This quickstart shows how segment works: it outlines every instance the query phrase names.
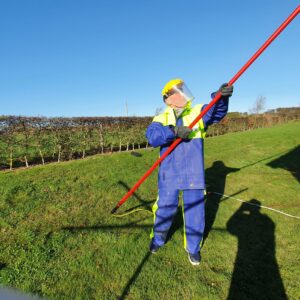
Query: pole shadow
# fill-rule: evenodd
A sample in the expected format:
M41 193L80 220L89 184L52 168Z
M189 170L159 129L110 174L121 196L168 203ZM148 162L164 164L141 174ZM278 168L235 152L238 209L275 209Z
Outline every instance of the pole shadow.
M300 145L291 150L287 153L272 161L268 163L267 162L267 166L274 168L281 168L290 172L298 181L300 184Z
M67 230L71 232L82 231L92 230L107 231L112 231L118 229L118 230L129 231L132 229L143 229L150 228L153 226L151 225L141 225L133 223L128 223L123 225L115 224L103 225L83 226L65 226L60 229L61 230ZM140 222L141 220L137 221Z
M240 169L242 169L250 167L255 165L261 163L266 160L270 160L272 158L277 157L281 154L283 154L287 153L287 150L283 150L285 151L281 151L277 153L270 155L272 156L265 157L254 162L250 163L247 165L242 166Z
M128 296L131 286L134 284L142 270L145 264L148 260L151 254L151 252L147 252L146 254L134 272L133 275L128 281L123 291L121 296L118 299L122 300L126 298Z
M206 169L205 174L206 180L208 187L208 192L206 197L205 212L205 228L203 237L202 246L203 246L214 224L219 207L225 188L227 175L231 173L238 172L241 168L232 168L225 165L223 161L215 161L210 168ZM212 192L217 192L222 195L215 194ZM241 192L235 193L235 195Z
M260 212L261 202L252 198L249 202L243 203L239 209L234 213L227 223L227 229L229 233L237 237L238 241L238 251L235 262L228 298L229 300L238 299L287 299L287 298L277 262L275 252L275 225L271 218Z
M115 230L122 230L122 232L127 231L130 235L130 230L135 229L144 229L153 228L153 225L144 225L136 224L146 219L149 219L149 216L143 218L133 222L125 224L99 224L91 226L65 226L59 229L69 231L74 233L77 232L89 230L96 230L112 232ZM144 257L125 286L121 295L118 299L125 299L129 294L132 285L135 283L145 264L148 260L152 253L149 250ZM183 226L182 207L178 206L176 214L172 218L173 221L168 233L166 243L168 242L176 231ZM143 206L149 208L151 208L152 203L156 200L151 201L147 201L143 199L134 192L133 195L141 204L135 207L128 210L129 211L135 208ZM122 181L117 182L129 191L130 187ZM47 239L50 239L54 232L48 232ZM192 209L194 205L190 205L185 211ZM160 224L164 222L168 222L170 219L166 218ZM194 234L199 234L195 232Z
M110 233L116 230L124 232L128 232L128 234L132 234L132 229L142 230L141 229L147 230L153 226L151 225L142 225L137 223L149 218L148 216L137 221L124 224L102 224L90 226L66 226L61 228L60 230L64 230L69 231L74 233L83 231L92 230L97 230L104 231ZM116 298L121 299L125 299L129 294L131 287L135 283L145 264L148 260L152 252L148 251L136 269L124 288L121 295Z
M93 230L97 230L104 231L109 233L113 233L115 231L121 231L126 233L131 234L133 229L141 230L142 229L147 230L153 227L153 225L141 224L137 224L144 220L149 219L149 216L143 218L136 221L124 224L99 224L91 226L65 226L59 229L69 231L73 233L84 231ZM136 281L138 277L142 271L144 266L151 256L151 252L147 250L147 252L133 273L132 277L128 281L122 292L121 296L118 297L118 299L125 299L129 295L131 287ZM175 217L175 221L170 229L169 238L171 238L172 234L175 233L178 228L182 227L182 210L180 206ZM48 237L49 240L54 232L49 232ZM164 222L168 221L168 219L162 221Z
M141 207L145 207L151 210L152 208L152 204L156 201L154 200L147 201L143 199L135 192L131 195L135 198L140 202L140 204L130 209L133 209ZM128 192L131 188L123 181L119 180L118 183L120 185L124 187L127 191Z

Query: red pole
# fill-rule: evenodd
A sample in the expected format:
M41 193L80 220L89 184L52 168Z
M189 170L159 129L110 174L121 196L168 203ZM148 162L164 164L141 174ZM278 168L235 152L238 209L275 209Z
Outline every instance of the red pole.
M262 53L276 38L289 24L298 14L300 11L300 4L290 15L278 28L260 48L234 76L228 83L228 85L233 85L237 80ZM172 143L168 149L151 167L138 181L131 189L118 203L112 210L111 213L115 213L118 208L127 200L144 181L154 170L182 140L183 139L179 138ZM188 127L192 129L215 103L219 101L221 97L221 93L219 91L212 100L199 115Z

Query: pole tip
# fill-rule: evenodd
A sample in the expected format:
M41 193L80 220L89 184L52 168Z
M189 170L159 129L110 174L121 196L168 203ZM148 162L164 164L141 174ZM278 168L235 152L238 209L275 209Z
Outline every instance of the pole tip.
M111 214L113 214L117 211L118 207L117 205L116 207L115 207L111 210Z

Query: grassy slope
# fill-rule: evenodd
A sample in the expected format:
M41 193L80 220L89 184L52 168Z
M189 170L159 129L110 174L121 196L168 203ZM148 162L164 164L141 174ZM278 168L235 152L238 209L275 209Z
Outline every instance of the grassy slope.
M114 299L121 296L130 299L180 298L187 299L203 299L225 298L234 288L233 271L246 290L240 291L239 299L258 295L276 293L276 287L265 287L264 281L275 269L264 264L265 258L257 257L261 269L255 270L256 264L246 260L253 254L251 243L248 251L239 254L243 261L241 267L236 259L238 248L237 238L226 230L227 223L242 204L232 199L222 201L215 195L210 195L207 214L208 224L213 225L202 250L203 260L199 268L189 265L183 246L181 219L177 218L171 239L157 255L150 256L148 252L149 235L152 224L152 215L141 212L122 218L115 218L110 215L110 210L125 193L155 160L158 154L157 150L143 150L141 158L125 153L92 157L82 160L0 174L0 283L56 299ZM255 199L266 205L300 216L300 183L296 177L300 167L299 152L284 156L300 144L300 122L270 128L241 133L230 134L206 140L205 153L209 190L221 192L246 200ZM300 298L298 280L300 276L299 263L299 242L300 220L291 218L262 209L261 214L267 216L270 223L275 222L276 257L286 294L292 299ZM122 210L140 206L149 209L156 197L156 172L139 189L136 195L123 206ZM266 227L263 222L259 226L251 218L248 226L233 226L240 229L242 236L248 236L254 230L257 245L270 257L274 254L274 246L264 245L262 240L272 239L271 227ZM272 168L266 164L281 157L281 166L289 167L292 171L281 168ZM241 168L234 172L228 168Z

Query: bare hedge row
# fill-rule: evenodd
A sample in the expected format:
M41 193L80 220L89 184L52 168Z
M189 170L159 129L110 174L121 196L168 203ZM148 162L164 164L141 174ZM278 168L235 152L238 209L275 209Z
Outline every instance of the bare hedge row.
M10 117L0 117L0 168L11 168L23 165L28 166L32 164L42 163L43 164L47 161L54 161L69 160L75 158L83 158L87 155L112 151L117 151L133 149L147 146L147 142L145 138L145 129L152 120L150 117L121 117L115 118L111 117L69 118L53 118L9 116Z
M286 123L290 121L296 120L300 120L300 111L296 113L277 113L275 114L271 113L269 114L253 115L242 117L234 118L230 118L226 117L219 123L209 127L208 129L207 136L214 136L221 135L232 132L236 132L250 130L254 129L274 126L274 125Z
M50 118L40 117L0 116L0 169L4 169L23 166L27 167L32 164L45 164L45 162L68 160L78 158L83 158L87 155L117 151L132 150L143 147L149 147L145 135L145 131L147 127L152 121L152 117L100 117L78 118ZM254 116L248 116L237 118L224 118L221 123L209 127L207 134L208 137L238 131L250 130L255 128L266 127L296 119L300 119L300 114L269 114Z

